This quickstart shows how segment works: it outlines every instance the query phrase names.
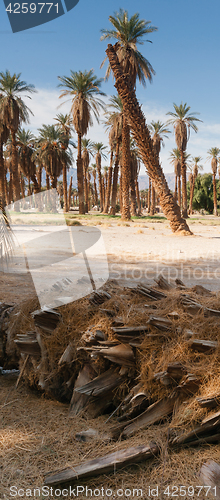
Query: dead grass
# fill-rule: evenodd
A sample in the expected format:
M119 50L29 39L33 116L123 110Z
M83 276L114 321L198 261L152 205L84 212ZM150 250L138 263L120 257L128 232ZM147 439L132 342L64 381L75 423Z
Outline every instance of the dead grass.
M171 311L178 311L179 319L173 320L173 328L161 338L150 340L146 337L140 348L136 348L137 368L132 382L136 383L141 380L150 397L155 400L170 394L173 387L166 387L153 378L154 374L166 370L168 363L178 362L183 364L189 372L203 378L203 382L198 392L183 401L171 421L142 430L125 442L120 440L116 443L106 443L96 439L87 443L79 443L74 438L76 432L92 428L105 432L116 423L115 416L105 425L106 416L99 417L94 420L88 418L86 414L82 417L68 418L68 405L48 399L22 385L15 391L15 378L1 375L2 387L0 398L2 477L2 498L8 494L9 485L15 484L21 488L38 487L42 485L44 475L50 471L62 469L117 450L153 441L160 445L161 451L160 455L151 461L140 464L108 476L103 476L82 483L91 488L110 488L115 491L119 488L142 488L148 499L148 485L157 486L163 490L168 486L180 485L195 486L199 483L198 472L202 464L209 459L220 461L220 446L202 446L198 448L175 450L167 450L167 438L168 428L176 432L190 429L194 423L199 422L208 414L208 410L200 408L196 398L200 396L207 397L219 392L220 382L220 348L209 355L191 351L184 337L184 330L189 329L198 333L197 338L217 341L219 337L219 321L214 318L206 318L202 312L192 317L183 310L179 300L180 290L167 292L167 298L157 302L151 302L141 296L132 294L129 289L123 289L113 282L106 285L112 297L103 307L114 309L127 326L146 324L150 315L166 317ZM114 338L111 328L111 319L107 318L98 308L94 310L86 298L59 308L64 320L52 335L43 334L43 341L48 351L51 374L56 373L58 361L70 341L74 342L76 356L78 347L82 345L81 336L88 327L103 330L110 339ZM37 307L36 299L31 302L27 300L15 310L11 318L12 338L19 325L19 333L32 329L29 312ZM191 297L207 307L219 309L219 294L213 294L209 297L201 296L190 290ZM120 401L129 387L125 384L115 392L115 400ZM144 304L156 305L157 309L146 308ZM97 369L104 369L98 360ZM199 497L206 499L204 491ZM80 367L80 363L75 366L76 372ZM189 498L198 498L196 493ZM152 326L152 334L157 331ZM160 493L158 498L163 499Z

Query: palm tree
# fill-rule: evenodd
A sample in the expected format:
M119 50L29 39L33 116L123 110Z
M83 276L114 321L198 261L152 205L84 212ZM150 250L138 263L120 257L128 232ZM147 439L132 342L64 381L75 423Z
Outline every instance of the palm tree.
M86 138L82 139L82 150L83 148L82 155L83 166L84 176L84 188L85 208L85 213L87 213L89 208L89 187L88 172L90 157L90 155L93 156L93 147L94 143L89 139Z
M130 143L131 161L131 174L130 181L131 201L131 215L134 216L136 215L136 205L137 201L136 194L136 184L140 168L140 164L137 147L135 141L131 139Z
M123 107L121 99L118 95L110 97L110 102L109 106L110 110L106 114L106 119L105 124L109 132L109 141L111 150L115 150L115 156L114 163L115 161L114 169L112 187L111 208L110 215L115 215L116 206L117 190L118 181L119 161L119 153L122 137L123 113Z
M68 114L64 114L60 113L56 116L55 120L57 121L57 125L56 125L60 131L62 135L62 146L61 144L62 149L66 151L67 150L70 143L75 147L75 145L71 140L70 142L72 120L70 115ZM64 161L63 164L63 169L62 167L63 173L63 203L64 201L63 210L64 212L68 212L68 207L67 186L67 166Z
M98 196L97 192L96 179L96 164L92 164L91 168L92 168L93 181L94 187L95 204L98 208Z
M169 188L164 174L154 150L149 131L146 125L145 118L136 97L135 90L131 87L129 75L124 74L117 57L116 47L109 44L106 51L115 79L115 86L122 101L124 115L132 131L133 136L139 149L139 154L147 170L147 172L153 180L159 196L160 196L160 201L164 214L167 218L173 231L184 231L184 234L191 234L190 230L186 222L182 217L178 206L175 201Z
M73 119L73 125L78 136L77 172L77 176L79 200L79 213L84 214L84 202L83 179L83 170L81 150L81 138L87 133L89 126L93 125L92 118L93 113L98 122L99 113L101 109L104 110L105 108L103 101L97 97L98 95L105 96L104 92L100 90L102 79L98 79L91 69L90 71L76 72L71 71L71 76L57 77L60 81L59 87L63 87L66 89L61 92L60 98L67 96L70 96L72 101L71 111Z
M40 132L38 143L40 160L44 167L47 175L51 177L52 188L57 189L57 179L61 174L63 167L64 162L67 167L71 165L72 157L69 152L64 148L63 150L63 135L58 128L53 125L47 125L43 124L41 129L39 129L39 134Z
M170 154L170 159L174 166L175 180L175 188L174 195L176 201L178 198L178 203L181 210L181 156L180 152L178 148L173 148L173 149Z
M175 133L175 137L176 143L181 155L181 165L182 187L182 203L183 205L182 214L184 218L187 218L187 193L186 182L187 184L186 175L186 166L184 160L184 153L187 147L187 143L189 139L190 129L192 128L197 134L198 128L195 122L202 121L194 116L200 113L189 113L190 110L190 106L187 106L187 103L183 104L182 101L179 107L174 102L173 104L175 112L169 112L166 114L172 117L172 118L168 120L167 124L173 124Z
M220 153L220 149L216 147L212 147L214 148L211 148L207 151L208 155L207 160L210 160L211 158L211 165L213 177L213 193L214 211L214 215L217 216L218 216L217 207L217 198L216 181L217 167Z
M27 123L29 120L29 113L33 114L21 98L20 95L25 93L29 94L35 92L34 85L29 85L24 81L20 80L21 73L11 75L7 69L6 72L0 72L0 121L10 130L12 146L12 160L13 182L14 201L16 202L20 197L20 189L18 173L18 160L16 146L16 133L22 122ZM15 210L20 210L18 201L15 205ZM25 96L31 98L28 94Z
M101 29L102 35L100 40L108 40L113 39L117 41L115 48L119 63L123 72L128 74L133 89L135 88L137 78L145 87L147 78L151 83L154 71L150 63L141 53L137 48L137 44L143 44L143 37L147 34L154 32L158 29L151 25L151 21L140 20L138 12L129 18L127 10L120 9L119 12L115 12L113 16L109 16L109 20L115 29L107 30ZM122 190L123 196L122 219L130 220L129 192L130 180L130 128L124 116L123 122L122 135ZM108 78L111 72L111 66L109 63L105 77ZM105 63L105 59L101 66Z
M31 131L23 129L19 129L16 136L17 147L18 159L18 164L21 171L27 179L29 179L33 182L34 186L34 193L38 193L40 191L38 183L36 176L36 165L34 159L34 155L35 153L34 148L35 138Z
M104 200L103 196L104 196L102 183L101 166L101 162L102 158L106 160L107 158L105 151L107 147L101 142L95 142L93 145L93 149L96 154L96 168L98 173L99 185L100 206L100 210L102 213L104 206Z
M152 135L153 146L155 150L155 152L159 160L159 156L161 148L161 144L164 146L163 138L168 138L167 134L171 133L170 132L168 128L166 123L162 123L159 119L157 122L153 121L149 124L149 129ZM152 182L152 199L150 213L152 215L154 215L155 211L155 190Z
M198 175L198 171L201 170L203 170L203 166L199 164L202 159L201 155L196 157L193 157L192 160L194 163L193 171L192 184L190 192L190 197L189 210L189 214L192 214L193 194L194 196L195 181Z

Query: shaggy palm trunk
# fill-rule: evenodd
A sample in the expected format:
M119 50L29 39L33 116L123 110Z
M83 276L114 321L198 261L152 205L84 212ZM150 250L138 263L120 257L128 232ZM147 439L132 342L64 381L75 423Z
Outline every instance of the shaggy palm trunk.
M155 188L159 195L163 212L169 221L173 232L179 231L183 231L187 234L191 234L190 230L186 222L181 216L180 210L173 197L169 188L158 158L154 151L152 140L151 140L149 131L146 125L145 119L135 95L135 91L131 86L129 75L124 74L120 65L115 48L109 44L106 52L110 63L111 68L115 77L115 86L122 101L123 107L123 112L130 127L135 140L139 149L140 155L149 175L152 177Z
M85 201L84 206L84 213L88 213L89 198L88 195L88 186L87 171L85 167L85 165L83 169L84 173L84 197Z
M213 173L213 196L214 208L214 212L213 212L215 216L218 216L217 207L217 198L216 181L216 175L217 174Z
M120 168L120 177L119 192L119 197L120 211L122 214L123 207L123 203L122 188L122 168Z
M104 176L102 176L102 211L101 209L102 213L104 211L105 197L105 183Z
M131 164L130 151L130 128L125 117L124 117L123 121L122 134L122 203L121 218L126 221L131 219L130 208L129 192L131 172L131 167L130 162Z
M181 211L181 176L178 176L178 204L180 208Z
M181 155L181 168L182 186L182 216L184 219L188 217L187 210L187 188L186 171L186 167L185 163L184 154L183 150L180 151Z
M94 179L94 189L95 201L95 205L98 206L98 196L96 182L95 177Z
M39 192L41 192L42 182L42 166L39 166L37 172L37 180L39 188Z
M20 181L21 191L22 197L24 200L25 196L25 191L24 176L23 178L21 171L20 173Z
M5 199L6 205L9 205L10 201L9 203L9 193L7 179L7 167L5 167L4 170L4 178L5 194Z
M0 142L0 207L3 208L5 207L5 178L4 165L3 148L3 144L4 143Z
M47 192L50 188L50 181L49 176L50 175L46 174L46 186Z
M176 202L177 200L177 194L178 190L177 185L177 176L175 173L175 183L174 198Z
M141 213L141 204L140 200L139 187L137 178L136 176L135 182L136 196L138 208L138 214L140 217Z
M111 206L110 214L113 215L115 215L116 209L117 191L118 180L119 162L119 153L120 143L118 139L116 146L115 159L115 163L113 177L112 193Z
M148 214L150 214L151 208L151 189L152 185L150 177L149 176L149 180L148 195L148 200L147 204L148 208Z
M68 212L68 206L67 189L67 170L66 165L67 164L63 163L63 198L64 202L63 209L64 212Z
M99 186L99 190L100 206L100 210L102 213L103 209L103 190L102 183L101 166L101 157L100 153L97 153L96 158L96 166L98 174Z
M189 210L189 214L192 214L193 212L193 206L192 208L193 202L194 191L195 185L195 175L193 175L191 187L190 191L190 195Z
M13 201L13 174L11 170L10 172L9 187L9 203L10 205Z
M113 151L111 151L110 164L110 166L108 172L108 178L106 194L106 199L104 211L105 214L108 214L110 203L110 198L112 182L112 178L113 164Z
M68 205L70 211L71 204L71 200L72 184L72 177L71 175L70 181L68 195Z
M152 217L155 213L155 190L153 185L152 183L151 195L151 199L150 214Z
M77 164L77 180L78 186L79 206L79 214L83 214L85 213L84 202L84 188L83 183L84 185L83 178L83 166L81 152L81 135L82 134L78 133L78 145Z
M20 204L18 200L19 200L20 196L20 186L18 172L18 159L16 145L16 134L14 129L10 129L11 134L12 154L12 161L13 181L13 190L14 206L14 210L18 212L20 211Z

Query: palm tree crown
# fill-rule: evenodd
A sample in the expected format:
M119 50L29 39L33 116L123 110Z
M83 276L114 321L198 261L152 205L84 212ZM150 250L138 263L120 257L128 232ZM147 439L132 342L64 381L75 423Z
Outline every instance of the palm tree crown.
M58 77L61 83L57 86L67 88L61 93L60 98L61 98L69 95L72 101L71 111L73 119L73 124L76 132L81 134L82 136L86 134L89 126L93 124L92 117L92 113L93 113L98 122L100 109L106 109L103 101L96 96L98 95L105 96L105 93L100 90L101 83L104 79L98 79L94 74L92 69L91 71L77 72L71 71L71 76Z
M157 30L157 28L151 25L151 21L140 20L138 12L129 18L127 10L120 9L119 12L115 12L113 16L109 16L109 20L115 29L108 30L102 29L101 32L102 33L101 40L114 39L117 41L117 55L125 73L129 73L133 85L134 87L138 76L139 82L146 86L146 79L152 82L152 77L155 73L150 63L141 53L137 48L137 44L143 44L143 36ZM112 70L109 64L106 73L106 79L110 78L109 77ZM101 66L103 66L107 58L105 58Z
M161 144L164 146L163 138L168 138L167 134L171 133L170 132L168 128L166 123L162 123L159 119L157 122L153 121L149 124L148 128L152 134L152 138L155 149L158 156L160 152Z
M171 116L166 125L173 124L175 132L175 138L177 146L179 150L185 151L189 137L190 129L191 128L196 132L199 130L195 122L201 122L201 120L195 117L200 113L189 113L191 107L186 105L188 103L183 104L182 101L179 107L174 102L173 104L175 112L168 112L167 115ZM188 134L187 132L188 129Z
M0 72L0 112L1 118L9 129L13 129L16 132L21 122L29 122L29 113L33 114L31 110L27 107L23 101L20 96L21 93L28 93L24 96L30 98L29 93L36 92L34 85L28 84L24 81L20 80L21 73L11 75L7 69L6 72Z

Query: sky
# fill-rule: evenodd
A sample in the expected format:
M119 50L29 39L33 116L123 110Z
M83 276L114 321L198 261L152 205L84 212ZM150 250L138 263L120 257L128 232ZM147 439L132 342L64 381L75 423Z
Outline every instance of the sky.
M219 51L220 33L219 25L220 13L220 0L144 0L113 0L109 2L98 0L80 0L74 8L60 17L43 25L17 33L12 32L3 1L1 0L0 7L0 71L8 70L12 73L21 73L21 79L36 86L37 93L25 101L35 115L30 117L30 124L26 126L36 134L41 125L53 123L55 116L60 112L64 113L70 111L70 101L57 108L61 105L58 76L70 76L70 70L81 71L93 69L98 78L104 78L106 65L101 70L100 65L105 57L106 41L100 41L101 29L111 29L108 17L121 8L128 10L129 17L138 11L140 17L159 29L146 37L153 43L146 42L138 48L152 65L156 73L151 84L148 81L145 89L137 82L137 96L148 123L159 120L165 122L168 118L165 113L173 110L173 104L187 103L191 108L191 112L199 113L198 133L191 131L187 152L194 156L201 156L205 173L210 171L210 166L207 160L207 150L213 147L220 147L219 85L220 79ZM161 162L165 173L173 171L169 160L170 152L175 146L173 129L169 139L165 139L165 146L161 152ZM94 125L89 129L87 137L94 141L102 142L108 146L108 138L103 126L94 121ZM116 92L113 79L103 82L102 89L107 95L105 101ZM140 173L146 172L143 166Z

